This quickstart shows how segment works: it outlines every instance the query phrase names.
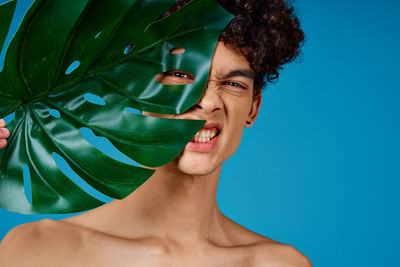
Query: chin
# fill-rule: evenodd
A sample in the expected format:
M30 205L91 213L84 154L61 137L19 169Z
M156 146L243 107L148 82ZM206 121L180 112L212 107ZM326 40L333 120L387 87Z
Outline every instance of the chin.
M176 168L181 172L190 175L197 175L201 176L210 174L220 167L221 164L219 164L210 158L210 155L207 153L184 151L181 155L177 157L174 161Z

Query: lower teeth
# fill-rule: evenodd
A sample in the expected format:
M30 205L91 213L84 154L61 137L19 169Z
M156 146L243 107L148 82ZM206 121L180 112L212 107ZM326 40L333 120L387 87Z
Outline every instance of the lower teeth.
M211 138L204 141L202 140L195 141L194 139L192 140L191 141L191 142L198 143L206 143L210 142L213 138Z

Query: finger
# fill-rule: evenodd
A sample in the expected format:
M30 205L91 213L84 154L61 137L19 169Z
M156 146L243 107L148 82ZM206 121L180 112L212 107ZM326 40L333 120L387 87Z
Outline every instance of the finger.
M6 123L4 119L0 119L0 127L5 127L6 125Z
M8 138L10 135L10 131L6 128L0 128L0 138Z
M0 139L0 149L4 148L5 147L7 143L6 139Z

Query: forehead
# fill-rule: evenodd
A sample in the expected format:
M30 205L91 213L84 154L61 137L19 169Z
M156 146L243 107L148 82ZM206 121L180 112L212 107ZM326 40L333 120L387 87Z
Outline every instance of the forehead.
M241 69L242 70L247 70L251 71L250 65L246 58L237 50L232 48L228 46L225 46L223 42L219 41L216 46L211 65L211 76L218 76L223 75L233 70Z

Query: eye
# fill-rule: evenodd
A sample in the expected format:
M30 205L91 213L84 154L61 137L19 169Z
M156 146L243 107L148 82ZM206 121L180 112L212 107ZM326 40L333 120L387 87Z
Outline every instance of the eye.
M227 81L222 84L224 84L230 87L234 87L243 89L247 90L247 87L239 83L231 81Z
M181 78L189 78L189 75L188 74L176 71L172 71L174 72L170 72L166 74L168 75Z
M157 82L167 85L176 85L189 84L194 82L195 81L195 77L191 74L187 72L180 70L171 70L166 72L165 72L158 74L157 74L155 78Z

